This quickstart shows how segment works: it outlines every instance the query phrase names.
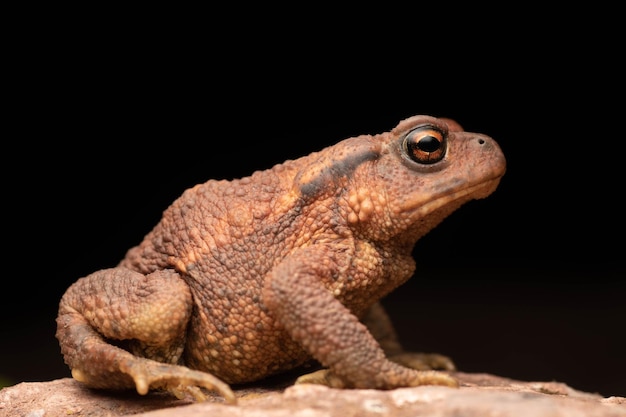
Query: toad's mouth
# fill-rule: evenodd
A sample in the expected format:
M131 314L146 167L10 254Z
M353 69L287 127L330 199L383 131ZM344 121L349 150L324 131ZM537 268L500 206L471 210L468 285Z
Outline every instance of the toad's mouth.
M403 207L403 210L410 211L414 211L420 218L434 212L449 207L452 212L461 205L468 201L476 199L482 199L487 197L495 191L502 177L502 176L497 177L460 189L450 192L443 191L439 196L435 195L425 198L420 198L407 202L408 204Z

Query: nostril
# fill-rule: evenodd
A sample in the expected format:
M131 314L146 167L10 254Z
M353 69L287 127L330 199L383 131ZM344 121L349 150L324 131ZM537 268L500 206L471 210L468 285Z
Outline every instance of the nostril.
M485 140L481 138L479 140L478 138L478 142L481 146L482 145L485 143Z

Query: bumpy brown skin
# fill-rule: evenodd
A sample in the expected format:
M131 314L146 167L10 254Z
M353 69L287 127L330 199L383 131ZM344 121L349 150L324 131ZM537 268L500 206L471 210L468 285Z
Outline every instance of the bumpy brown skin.
M96 388L134 388L143 395L151 389L165 389L181 397L186 391L203 400L202 388L218 391L230 403L236 398L227 384L249 382L293 368L313 358L323 364L327 371L302 378L303 382L321 382L337 387L390 388L426 384L455 385L455 380L444 372L418 369L438 368L454 369L449 359L438 355L414 355L403 352L378 301L413 275L414 265L411 252L417 240L468 200L489 196L505 171L505 160L497 144L485 135L464 132L454 121L417 115L399 123L391 132L348 139L321 151L233 181L209 181L188 190L165 211L159 224L114 268L98 271L75 282L60 300L57 336L65 359L76 379ZM448 138L436 147L443 160L426 164L412 160L403 142L409 132L422 125Z

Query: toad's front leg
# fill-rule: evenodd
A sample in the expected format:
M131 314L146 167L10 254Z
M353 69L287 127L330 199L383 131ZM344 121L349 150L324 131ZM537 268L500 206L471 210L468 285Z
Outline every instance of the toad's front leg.
M266 279L263 291L263 300L274 316L290 335L295 340L327 369L323 374L323 378L306 379L306 382L318 382L337 387L369 388L390 389L398 387L425 385L457 386L456 380L443 372L410 369L388 359L383 350L364 324L333 296L323 284L323 277L329 277L337 273L337 268L333 263L332 253L321 248L309 247L292 255L276 267Z
M180 397L187 391L199 400L206 398L199 388L217 391L229 402L235 402L235 397L228 385L212 375L179 365L184 346L185 330L192 311L192 296L186 284L173 270L164 270L145 275L119 267L99 271L79 280L70 287L61 299L57 321L57 335L65 361L70 368L75 379L95 388L119 389L134 388L141 394L145 394L151 389L164 389Z
M382 306L380 302L371 306L364 317L361 320L381 346L387 356L393 361L401 364L407 367L419 370L425 370L434 369L450 371L455 371L456 367L454 363L449 357L435 353L426 353L406 351L400 343L392 322Z

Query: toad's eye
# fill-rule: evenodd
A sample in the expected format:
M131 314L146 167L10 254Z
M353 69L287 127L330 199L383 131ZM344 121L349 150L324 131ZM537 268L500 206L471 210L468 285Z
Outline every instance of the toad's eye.
M423 164L430 164L438 162L445 156L446 150L446 133L431 125L421 126L409 132L405 137L402 144L403 150L408 158L415 162Z

